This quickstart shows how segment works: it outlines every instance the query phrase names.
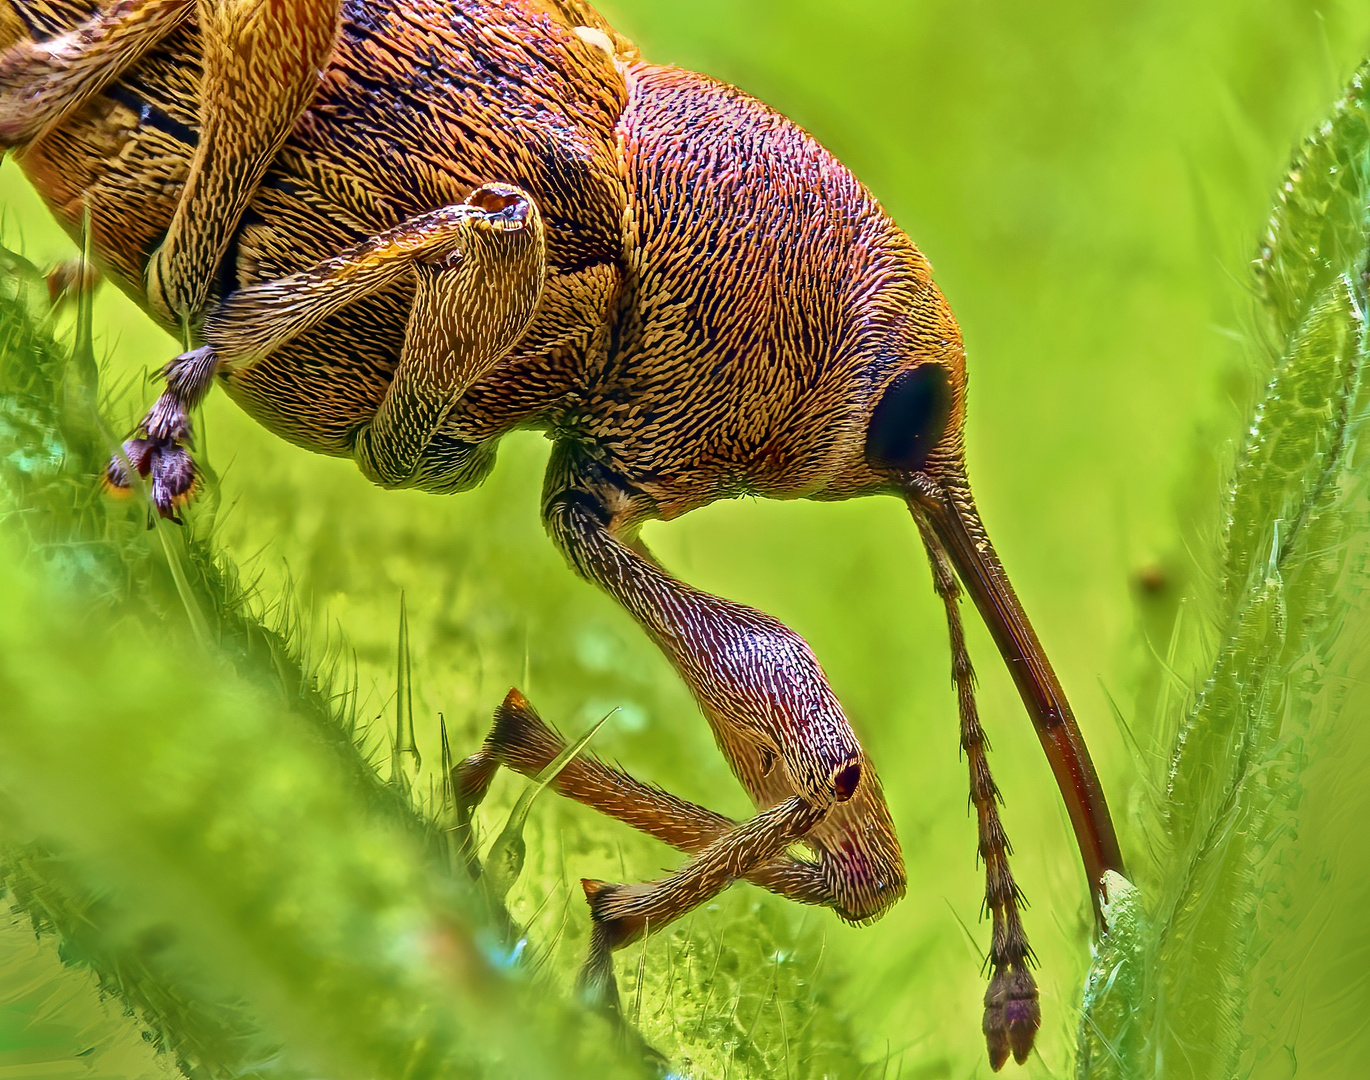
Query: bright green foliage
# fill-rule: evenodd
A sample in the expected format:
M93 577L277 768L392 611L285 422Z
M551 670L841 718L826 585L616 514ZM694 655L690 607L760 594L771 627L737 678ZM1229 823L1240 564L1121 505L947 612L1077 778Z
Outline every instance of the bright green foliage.
M1280 189L1269 227L1255 266L1260 295L1269 316L1276 341L1288 341L1320 295L1341 275L1360 276L1367 244L1364 196L1370 181L1370 114L1367 110L1366 68L1362 68L1351 81L1345 95L1316 133L1303 145Z
M681 1074L697 1077L801 1077L882 1076L889 1066L884 1061L862 1062L856 1053L840 993L834 993L822 949L812 949L812 932L797 935L783 908L754 901L729 909L714 904L687 920L680 931L649 940L646 949L632 949L630 976L623 982L625 1001L650 1042L673 1049L673 1067ZM819 921L819 914L809 915L810 926Z
M1296 1042L1309 1055L1325 1048L1297 1038L1279 1047L1270 1016L1251 1011L1259 963L1317 885L1299 878L1290 859L1306 794L1305 768L1338 728L1358 722L1353 712L1340 710L1347 680L1365 669L1354 641L1367 623L1366 587L1370 582L1370 514L1364 448L1370 425L1364 285L1370 181L1370 69L1362 69L1332 117L1302 149L1285 185L1257 268L1279 358L1238 463L1228 503L1215 605L1218 642L1212 672L1174 731L1163 774L1153 776L1142 821L1155 862L1140 871L1141 892L1126 887L1086 985L1078 1072L1081 1077L1191 1077L1217 1080L1269 1067L1275 1047L1294 1059ZM1273 976L1275 991L1306 992L1288 968ZM1347 1000L1342 1022L1360 1026L1361 1012Z
M99 496L92 466L103 455L88 348L69 362L28 298L44 287L33 268L8 255L0 296L0 476L4 493L0 639L0 882L38 930L57 934L66 962L89 969L191 1076L425 1077L454 1074L640 1074L644 1066L616 1054L602 1024L485 955L500 937L479 895L450 862L444 827L416 811L400 782L385 783L361 750L355 691L302 664L287 620L272 630L253 612L230 567L207 540L164 523L148 530L140 501L120 508Z

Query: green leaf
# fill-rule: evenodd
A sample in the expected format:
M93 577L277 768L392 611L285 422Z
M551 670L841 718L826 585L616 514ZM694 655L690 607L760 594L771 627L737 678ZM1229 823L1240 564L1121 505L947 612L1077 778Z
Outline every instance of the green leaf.
M1359 655L1350 645L1370 624L1370 510L1364 452L1370 433L1364 287L1370 172L1366 74L1363 67L1332 115L1302 149L1285 184L1257 268L1258 283L1280 356L1251 424L1229 491L1212 605L1217 642L1210 670L1187 710L1160 725L1164 773L1153 776L1138 819L1152 859L1136 870L1140 888L1124 885L1086 981L1076 1067L1080 1078L1191 1077L1218 1080L1251 1072L1280 1037L1268 1016L1252 1009L1260 970L1281 922L1293 922L1314 886L1292 857L1316 749L1357 718L1337 708Z

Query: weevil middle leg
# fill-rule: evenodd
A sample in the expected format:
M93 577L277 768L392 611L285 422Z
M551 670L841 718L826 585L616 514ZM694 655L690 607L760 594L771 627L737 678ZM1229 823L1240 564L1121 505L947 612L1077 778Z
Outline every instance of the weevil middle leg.
M399 364L372 421L357 434L355 452L360 468L374 481L390 488L420 481L432 491L431 478L417 476L424 450L465 390L513 348L534 317L547 279L543 223L534 203L522 190L503 183L478 187L465 201L418 217L296 275L239 289L210 317L205 336L230 366L242 366L260 359L353 302L408 276L418 279Z
M513 347L535 313L546 276L542 222L531 200L517 188L493 183L476 189L467 200L417 217L300 273L239 289L213 312L204 329L208 345L195 352L211 371L230 371L250 366L346 306L406 278L418 278L399 365L372 422L357 434L357 460L372 479L391 487L415 482L430 490L457 490L480 481L493 461L480 447L456 442L434 453L433 443L446 416L468 386ZM166 394L139 427L150 438L165 399ZM124 467L116 460L108 476L113 487L123 487Z

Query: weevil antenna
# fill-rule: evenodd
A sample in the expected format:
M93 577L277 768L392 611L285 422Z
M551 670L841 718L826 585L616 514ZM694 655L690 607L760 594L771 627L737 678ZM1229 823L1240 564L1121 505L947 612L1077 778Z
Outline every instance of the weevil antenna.
M961 750L967 761L970 779L970 802L976 814L978 827L978 860L984 864L986 881L984 905L992 917L992 939L987 961L991 980L984 999L985 1008L982 1025L993 1070L1001 1069L1011 1052L1018 1063L1025 1062L1041 1022L1037 985L1029 969L1034 957L1020 916L1024 898L1013 877L1009 861L1012 849L998 812L1002 800L988 763L989 744L979 721L975 692L975 676L965 639L959 607L961 592L951 561L923 513L913 512L932 568L934 589L945 605L950 645L953 682L957 695Z

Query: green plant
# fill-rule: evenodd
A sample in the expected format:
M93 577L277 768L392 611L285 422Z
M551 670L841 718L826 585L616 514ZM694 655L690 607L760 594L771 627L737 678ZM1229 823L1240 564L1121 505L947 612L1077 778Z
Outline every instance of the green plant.
M103 1040L126 1046L140 1030L188 1076L364 1076L640 1074L649 1067L604 1019L581 1009L545 965L558 940L512 931L501 902L523 864L524 794L495 844L517 851L495 894L471 882L453 846L449 793L417 790L408 626L401 603L393 734L380 735L363 717L356 668L338 642L311 662L291 596L268 613L214 538L217 510L212 469L205 507L185 529L155 518L144 499L112 503L94 480L114 440L97 406L99 378L84 308L69 351L55 339L42 276L21 258L0 250L0 489L4 492L0 565L0 878L11 904L60 945L69 972L48 978L74 987L93 980L129 1013L104 1025ZM783 1061L798 1076L852 1061L848 1038L805 957L792 949L795 929L746 903L727 912L718 905L653 944L665 955L626 980L632 1020L689 1067L768 1073ZM0 957L0 964L32 965L26 950ZM441 770L451 767L444 730Z
M92 481L111 442L95 404L97 377L85 311L70 355L53 337L40 274L5 252L0 299L0 477L5 495L0 624L0 883L38 931L57 935L65 963L90 972L189 1076L474 1076L498 1068L531 1075L555 1074L567 1062L596 1075L638 1075L643 1064L617 1050L600 1023L501 959L502 926L451 857L442 801L426 806L412 799L402 754L386 781L371 761L369 731L358 715L358 691L336 649L324 670L305 659L289 599L269 626L212 538L213 508L189 531L149 519L146 503L113 504Z
M1209 597L1214 666L1191 701L1167 701L1154 745L1140 759L1147 783L1139 822L1151 857L1136 886L1116 880L1109 910L1110 928L1086 983L1078 1065L1079 1077L1230 1077L1294 1059L1295 1043L1270 1014L1252 1009L1262 974L1276 994L1301 991L1296 966L1261 971L1274 940L1293 931L1317 882L1297 857L1300 819L1309 787L1308 768L1345 727L1360 720L1347 687L1364 674L1363 645L1370 622L1370 475L1367 470L1370 399L1365 312L1370 228L1370 68L1362 67L1330 117L1302 147L1283 186L1254 272L1276 360L1234 472Z

